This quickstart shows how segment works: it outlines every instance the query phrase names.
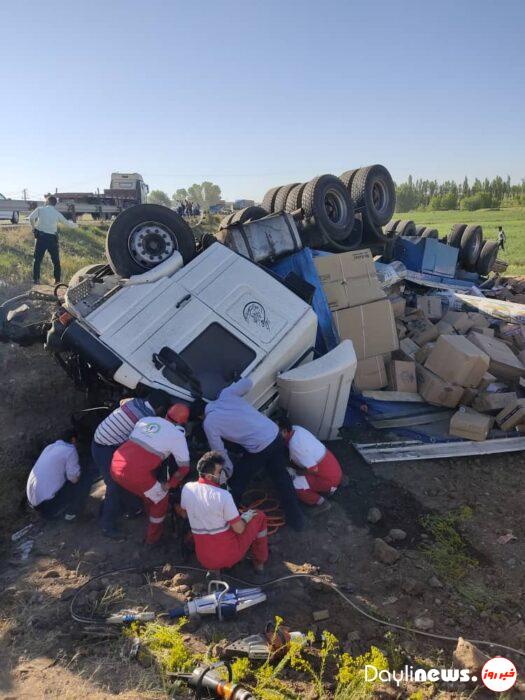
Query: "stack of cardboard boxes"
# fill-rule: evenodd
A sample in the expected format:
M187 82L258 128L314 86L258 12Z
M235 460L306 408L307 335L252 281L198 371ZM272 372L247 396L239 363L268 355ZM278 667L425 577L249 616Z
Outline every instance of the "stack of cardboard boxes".
M354 384L359 390L384 388L388 382L385 363L389 362L392 352L398 348L398 336L392 306L379 282L370 250L360 250L340 254L316 257L314 261L332 313L335 326L341 339L352 339L358 361Z
M475 440L485 440L494 422L503 430L517 428L525 433L525 400L518 397L525 394L525 329L523 325L497 322L478 312L449 311L443 313L441 297L437 295L409 295L409 307L401 288L391 289L388 297L380 285L370 250L362 250L315 258L315 264L332 312L334 323L341 338L353 340L358 361L354 384L358 391L383 389L419 395L429 404L457 409L450 421L450 435ZM398 393L392 400L400 400Z

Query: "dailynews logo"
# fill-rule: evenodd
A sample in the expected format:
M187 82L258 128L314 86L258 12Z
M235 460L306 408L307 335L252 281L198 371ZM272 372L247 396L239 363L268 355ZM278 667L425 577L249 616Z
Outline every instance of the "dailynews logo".
M378 680L384 683L395 683L398 687L403 682L412 682L419 683L430 682L460 683L476 682L480 679L475 675L471 675L469 669L459 669L455 668L441 669L433 668L429 669L415 668L406 665L401 671L379 670L374 666L366 664L365 669L365 681L372 682ZM494 657L486 662L481 673L481 680L487 688L496 692L503 692L513 687L517 679L517 672L513 663L509 660L502 657Z

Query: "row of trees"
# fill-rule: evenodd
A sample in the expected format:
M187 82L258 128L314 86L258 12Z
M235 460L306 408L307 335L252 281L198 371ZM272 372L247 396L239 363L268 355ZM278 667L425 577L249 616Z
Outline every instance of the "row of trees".
M207 209L211 206L217 204L221 201L221 188L217 185L208 181L198 184L196 183L187 189L182 188L177 190L171 197L165 192L157 189L150 192L148 198L148 202L163 205L168 207L175 206L179 203L187 199L198 204L203 209Z
M483 181L477 178L470 184L466 176L461 184L454 181L446 181L440 184L435 180L414 180L410 175L406 183L396 184L396 211L404 212L415 209L449 210L456 209L476 210L483 208L498 208L502 206L516 206L525 205L525 179L519 184L512 184L509 175L504 181L499 175L492 180L487 178Z

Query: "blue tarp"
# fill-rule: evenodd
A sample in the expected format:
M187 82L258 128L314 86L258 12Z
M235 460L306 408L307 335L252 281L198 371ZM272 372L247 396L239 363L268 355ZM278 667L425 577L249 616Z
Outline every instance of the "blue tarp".
M336 347L339 343L338 335L333 325L332 317L323 288L313 261L312 251L307 247L300 251L277 261L270 266L271 270L281 277L285 278L288 273L293 272L315 287L315 293L311 304L318 318L318 327L316 343L316 349L319 354L324 354Z

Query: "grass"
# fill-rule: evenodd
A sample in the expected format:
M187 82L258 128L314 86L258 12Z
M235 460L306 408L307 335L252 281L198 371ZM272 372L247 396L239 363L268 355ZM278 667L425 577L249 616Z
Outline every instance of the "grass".
M404 213L396 213L394 218L411 219L417 224L425 224L439 230L440 236L447 235L454 223L480 224L483 228L484 238L490 240L497 240L497 226L502 225L507 235L506 251L501 251L499 257L509 262L508 273L516 275L525 275L525 207L514 207L516 208L490 209L478 210L473 212L456 210L448 211L412 211Z

